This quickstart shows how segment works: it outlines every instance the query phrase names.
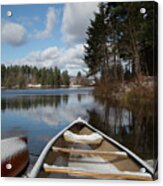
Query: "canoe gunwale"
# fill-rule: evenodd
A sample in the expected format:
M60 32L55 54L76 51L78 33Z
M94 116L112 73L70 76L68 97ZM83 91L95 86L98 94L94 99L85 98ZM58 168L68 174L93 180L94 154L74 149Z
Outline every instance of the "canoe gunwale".
M152 167L151 167L134 153L124 146L122 145L118 142L105 134L92 126L84 120L80 118L79 118L71 123L61 131L49 141L41 153L39 157L32 170L28 175L28 177L32 178L37 177L38 174L42 166L43 166L44 160L47 154L52 147L52 146L58 138L62 136L65 131L69 129L76 124L81 123L85 125L89 128L95 132L96 132L101 135L101 136L112 144L119 148L127 153L130 158L137 163L147 169L147 170L152 176L153 178L154 172L154 171Z

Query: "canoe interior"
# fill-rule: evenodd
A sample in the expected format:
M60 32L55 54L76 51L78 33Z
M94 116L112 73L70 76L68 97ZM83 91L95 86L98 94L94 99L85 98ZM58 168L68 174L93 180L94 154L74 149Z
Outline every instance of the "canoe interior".
M46 163L50 165L55 165L63 167L71 167L82 168L88 170L95 170L95 168L98 172L105 171L117 170L124 171L139 172L142 167L142 166L132 159L133 158L128 157L126 158L110 156L102 155L82 155L60 152L54 152L51 148L48 152L44 160L44 163ZM110 142L108 140L104 139L100 145L89 145L79 144L67 142L64 139L62 134L53 144L52 146L54 146L64 148L72 148L88 150L109 151L121 151L123 150L119 148L114 145ZM43 164L42 167L37 177L46 178L87 178L85 177L60 173L48 173L43 170ZM70 128L68 129L77 134L90 134L94 131L85 125L81 123L77 123Z

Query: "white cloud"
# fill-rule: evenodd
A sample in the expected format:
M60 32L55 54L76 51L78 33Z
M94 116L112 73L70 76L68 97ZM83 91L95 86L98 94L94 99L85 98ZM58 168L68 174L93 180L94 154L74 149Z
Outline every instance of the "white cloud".
M77 42L83 42L86 36L86 30L90 23L90 19L93 19L94 17L94 12L97 12L98 10L98 3L92 2L94 3L83 2L81 3L69 3L65 5L63 17L62 28L63 38L66 42L70 43Z
M41 31L40 31L36 34L36 38L39 39L45 39L50 37L51 36L52 36L53 29L55 24L56 18L56 16L54 8L50 7L49 7L47 15L46 25L45 30Z
M27 41L27 33L25 28L21 25L16 23L10 22L4 22L3 20L2 29L2 41L14 46L19 46L23 44Z
M41 67L52 67L56 66L63 70L67 70L69 71L71 75L76 74L80 70L86 70L86 66L83 60L82 61L84 50L84 48L82 44L78 44L74 46L66 50L66 49L59 48L55 46L44 49L46 50L39 51L35 51L31 52L27 55L24 57L11 62L9 61L5 63L8 64L27 65Z

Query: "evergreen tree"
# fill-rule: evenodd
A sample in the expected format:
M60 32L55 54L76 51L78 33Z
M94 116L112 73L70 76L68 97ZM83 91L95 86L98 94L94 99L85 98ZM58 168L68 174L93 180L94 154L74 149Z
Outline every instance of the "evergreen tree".
M5 65L2 64L1 67L1 83L3 87L4 85L6 73L6 69Z
M47 86L50 87L60 87L61 84L63 84L67 86L69 86L70 82L70 78L68 74L68 71L63 71L62 75L60 72L60 69L56 67L54 68L48 68L42 67L44 68L39 69L36 67L26 66L28 65L21 66L15 65L6 67L6 66L2 64L1 66L2 86L9 88L16 87L24 88L27 87L27 84L40 84L45 87Z
M84 60L89 69L89 75L100 73L103 80L114 79L114 80L119 79L118 70L120 66L124 66L123 63L128 61L128 65L132 65L132 69L131 73L140 83L140 77L143 75L152 75L157 74L157 57L156 52L157 54L157 6L155 2L125 2L121 3L117 2L112 2L108 3L100 3L99 8L99 12L95 14L95 19L90 21L90 25L87 30L87 36L85 48L85 53ZM146 14L141 14L140 10L143 6L146 10ZM123 80L123 74L125 71L121 69ZM113 73L109 70L112 69ZM153 61L155 63L152 65Z
M46 72L46 68L45 67L41 69L41 83L42 85L46 85L47 83Z
M54 69L54 86L56 87L60 87L61 81L61 75L60 71L56 66Z
M70 78L68 74L68 73L67 69L66 71L63 71L62 74L62 84L68 86L69 86L70 82Z
M99 72L102 73L103 73L107 72L109 65L109 59L107 43L107 36L108 38L107 31L107 26L106 22L107 16L105 11L105 7L104 3L101 3L99 6L99 13L96 13L95 16L95 20L91 20L90 26L88 27L87 34L88 36L86 41L85 50L85 54L84 58L85 62L89 68L89 75L93 75Z
M26 81L25 77L22 72L21 70L21 68L17 77L17 83L20 89L21 88L25 88L26 86Z

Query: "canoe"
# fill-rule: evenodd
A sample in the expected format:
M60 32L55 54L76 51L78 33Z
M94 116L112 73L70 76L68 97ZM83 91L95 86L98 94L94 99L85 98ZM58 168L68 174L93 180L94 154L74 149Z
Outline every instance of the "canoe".
M15 177L20 175L26 167L28 163L29 159L29 157L27 145L27 138L25 137L14 137L10 138L4 139L1 141L1 173L2 177Z
M84 178L91 179L112 179L135 180L140 180L149 181L154 180L154 170L135 154L125 147L116 141L92 126L84 120L79 118L73 122L65 128L56 136L52 138L44 148L32 170L28 175L28 177L49 178L69 178L84 179Z

